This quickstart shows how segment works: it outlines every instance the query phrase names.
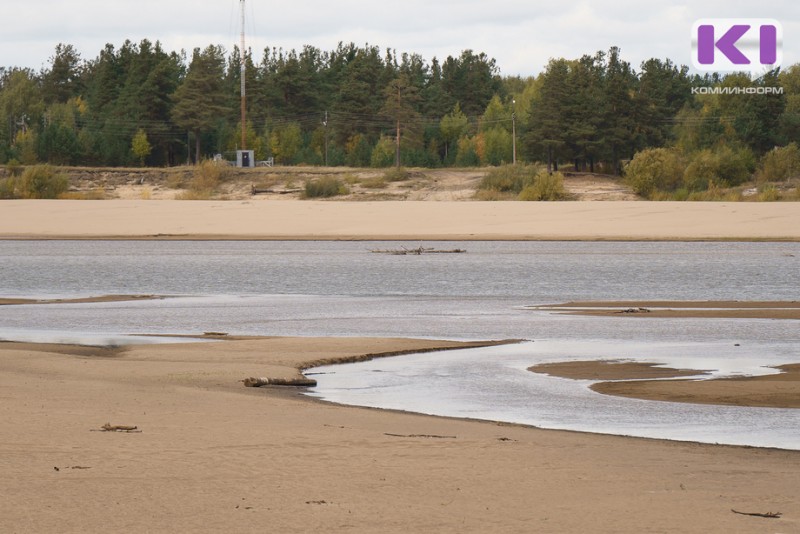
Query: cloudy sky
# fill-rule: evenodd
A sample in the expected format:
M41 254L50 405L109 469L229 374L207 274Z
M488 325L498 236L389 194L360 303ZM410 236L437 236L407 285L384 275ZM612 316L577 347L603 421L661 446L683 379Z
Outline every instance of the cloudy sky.
M574 58L613 46L621 47L623 57L636 67L649 57L670 58L676 63L691 65L691 32L694 21L701 18L772 18L782 22L784 66L800 61L800 1L786 0L681 2L622 0L595 2L567 0L540 2L529 0L406 0L400 2L341 0L337 2L310 0L279 2L247 0L247 46L253 49L258 60L264 47L299 48L306 44L330 51L341 41L421 54L426 60L456 55L468 48L495 58L503 75L537 75L551 57ZM222 44L230 50L239 39L239 0L40 0L8 1L3 5L3 27L0 31L0 66L28 67L38 70L47 65L57 43L73 44L85 59L94 59L107 42L117 47L127 39L160 41L168 51Z

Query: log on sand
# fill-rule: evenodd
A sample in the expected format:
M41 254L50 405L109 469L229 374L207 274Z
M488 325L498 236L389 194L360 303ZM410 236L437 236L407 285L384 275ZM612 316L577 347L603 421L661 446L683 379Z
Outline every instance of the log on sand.
M262 377L260 378L253 377L242 380L245 387L279 386L312 387L317 386L316 380L310 379L305 377L301 378L268 378Z

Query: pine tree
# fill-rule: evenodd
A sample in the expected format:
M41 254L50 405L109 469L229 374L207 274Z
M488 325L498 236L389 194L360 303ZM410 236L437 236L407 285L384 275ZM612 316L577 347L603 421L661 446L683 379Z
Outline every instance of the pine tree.
M195 49L187 75L174 94L175 105L172 111L172 118L178 126L195 134L195 161L199 163L201 154L201 133L213 130L224 119L226 112L225 102L226 96L223 91L223 81L225 66L224 52L220 46L209 46L205 50Z

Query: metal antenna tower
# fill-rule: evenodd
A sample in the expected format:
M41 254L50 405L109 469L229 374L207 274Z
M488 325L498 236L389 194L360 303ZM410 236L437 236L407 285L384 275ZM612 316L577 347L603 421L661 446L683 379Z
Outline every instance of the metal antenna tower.
M241 150L246 150L246 66L245 31L245 0L240 0L241 12L241 48L240 53L241 69L240 73L241 83Z

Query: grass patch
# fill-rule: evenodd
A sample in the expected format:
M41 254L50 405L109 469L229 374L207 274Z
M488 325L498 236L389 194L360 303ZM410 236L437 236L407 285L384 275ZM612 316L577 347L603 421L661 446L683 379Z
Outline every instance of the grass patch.
M372 189L382 189L387 188L388 184L387 180L383 177L373 177L362 180L360 185L365 188Z
M384 172L384 179L388 182L397 182L404 181L409 179L410 175L406 168L402 167L395 167Z
M759 188L759 192L757 196L757 200L761 202L772 202L781 200L783 195L781 193L773 184L768 184Z
M350 173L346 173L343 177L344 182L348 185L352 186L357 184L361 181L358 176L355 175Z

